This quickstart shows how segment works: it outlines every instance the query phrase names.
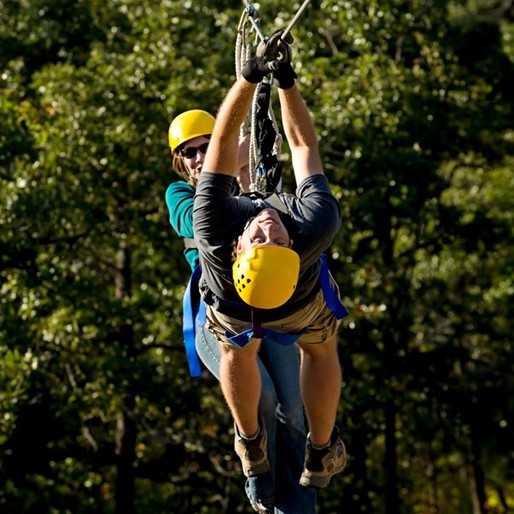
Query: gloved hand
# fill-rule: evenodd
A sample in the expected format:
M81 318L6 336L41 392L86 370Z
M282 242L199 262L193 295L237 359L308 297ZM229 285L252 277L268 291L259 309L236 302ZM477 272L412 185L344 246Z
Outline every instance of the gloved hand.
M272 67L276 64L274 61L268 62L265 57L256 57L252 57L247 61L242 69L242 75L248 82L253 83L258 83L262 81L264 77L272 71Z
M272 34L269 38L267 38L258 45L256 55L259 57L266 57L269 62L284 63L291 63L292 53L290 46L294 41L294 39L290 33L283 39L282 38L283 30L278 30Z
M290 89L295 84L295 80L297 77L296 73L289 62L284 63L280 63L277 70L273 72L273 77L276 84L278 88L283 89Z
M280 39L283 31L277 31L268 38L261 42L257 48L256 56L249 59L245 64L242 70L242 75L248 82L255 83L261 82L263 78L271 72L276 70L280 67L281 63L290 63L292 54L289 44L294 41L289 33L284 41Z

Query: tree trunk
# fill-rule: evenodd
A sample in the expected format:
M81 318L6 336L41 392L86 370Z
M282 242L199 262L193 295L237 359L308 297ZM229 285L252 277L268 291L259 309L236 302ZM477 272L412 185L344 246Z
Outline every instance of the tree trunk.
M436 459L431 449L429 457L430 458L429 467L428 478L430 486L430 511L434 514L439 514L440 510L439 505L439 495L438 491L437 478L438 474L437 469Z
M476 426L474 428L474 422L471 423L470 458L470 463L468 477L473 507L473 514L487 514L488 510L486 504L485 481L484 474L481 464L481 441L477 434Z
M398 494L397 459L397 448L396 431L395 427L396 423L396 407L394 403L394 399L388 399L385 405L385 476L386 514L400 514Z
M133 412L134 402L132 398L130 401L126 402L126 408L124 413L120 413L117 424L117 470L115 490L115 514L135 514L135 476L134 472L135 450L136 439L137 433L135 424L131 416L127 415L127 411Z
M118 414L116 433L117 472L115 490L115 514L135 514L135 474L134 470L135 454L135 448L137 436L137 428L133 416L135 405L135 393L130 383L125 389L125 399L123 411ZM122 248L118 251L117 260L116 297L121 298L130 297L132 292L131 261L131 255L129 249ZM132 324L124 322L119 328L119 347L123 356L127 361L128 369L135 358L135 345Z

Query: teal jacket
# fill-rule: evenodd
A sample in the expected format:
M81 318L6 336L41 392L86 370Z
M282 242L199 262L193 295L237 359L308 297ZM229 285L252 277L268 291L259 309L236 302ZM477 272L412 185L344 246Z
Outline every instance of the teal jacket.
M193 207L195 190L193 186L184 181L178 181L169 185L166 191L166 202L169 212L169 219L172 227L179 237L193 239L194 235L193 230ZM186 247L183 253L192 270L198 266L199 261L198 250L195 248L190 248Z

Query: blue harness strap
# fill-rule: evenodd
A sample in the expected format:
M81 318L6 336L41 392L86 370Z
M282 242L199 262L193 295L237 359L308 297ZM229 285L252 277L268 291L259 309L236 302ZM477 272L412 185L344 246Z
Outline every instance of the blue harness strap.
M320 257L321 264L320 275L320 281L325 301L330 310L334 313L336 319L341 319L345 317L349 314L347 310L342 303L336 291L332 285L330 280L330 276L326 260L326 256L322 254Z
M261 328L261 338L270 339L283 346L288 346L294 344L303 333L305 331L293 334L286 334L262 327ZM254 329L249 329L236 335L226 332L226 338L240 348L244 347L254 335Z
M199 324L205 321L206 314L205 311L205 303L199 298L198 285L201 273L200 266L197 266L193 272L188 283L183 299L183 334L188 362L191 376L196 377L201 376L202 372L198 356L195 345L195 339Z

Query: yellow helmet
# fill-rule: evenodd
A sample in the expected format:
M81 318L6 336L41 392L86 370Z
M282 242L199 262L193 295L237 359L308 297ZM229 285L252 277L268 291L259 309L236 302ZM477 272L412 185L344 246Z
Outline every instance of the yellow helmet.
M169 127L169 142L172 153L183 143L189 140L200 136L211 135L214 127L215 119L212 115L205 111L201 110L189 110L181 114L174 118Z
M288 301L294 293L299 278L300 260L299 255L289 248L278 246L261 246L250 249L237 258L232 267L234 284L239 295L245 303L253 307L263 309L271 309L279 307Z

